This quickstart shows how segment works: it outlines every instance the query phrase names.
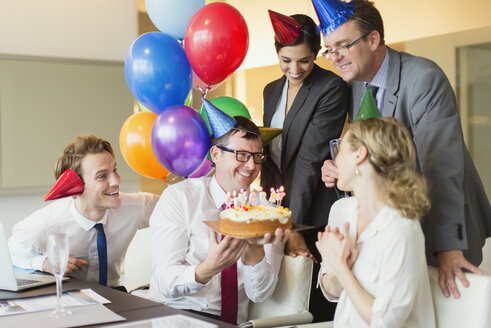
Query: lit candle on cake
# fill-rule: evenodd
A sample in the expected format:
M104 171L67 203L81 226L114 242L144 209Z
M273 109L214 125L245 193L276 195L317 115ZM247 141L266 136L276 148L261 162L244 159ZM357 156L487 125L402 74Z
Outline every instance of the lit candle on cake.
M273 204L277 203L276 202L276 193L274 188L271 188L270 191L270 195L269 202Z
M247 200L247 197L245 192L244 189L241 189L239 193L238 199L239 201L239 205L244 206Z
M282 200L286 195L285 191L284 193L284 188L285 187L281 186L280 187L277 191L277 196L276 194L277 200L277 206L280 207L281 205Z
M250 205L255 206L256 204L256 193L254 188L252 187L250 187L249 196L249 203Z
M237 207L238 203L237 194L235 190L234 189L232 196L233 200L233 204L234 208Z
M259 190L259 205L262 205L267 203L267 196L266 192L264 192L262 187L260 187Z

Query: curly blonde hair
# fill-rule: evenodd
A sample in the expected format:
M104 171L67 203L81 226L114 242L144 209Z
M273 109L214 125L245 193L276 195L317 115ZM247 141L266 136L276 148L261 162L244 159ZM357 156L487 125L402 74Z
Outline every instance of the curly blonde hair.
M69 143L57 160L54 166L54 173L56 180L68 168L73 170L82 178L81 169L81 160L88 154L97 154L106 151L110 153L114 158L114 153L112 147L109 142L92 134L87 135L81 135L77 136L75 142Z
M388 198L388 204L395 209L404 217L418 219L427 213L430 207L430 202L427 195L426 180L415 170L416 158L416 153L411 136L405 126L393 118L370 118L352 123L349 128L350 134L348 142L353 152L365 145L368 151L368 159L375 171L383 192Z

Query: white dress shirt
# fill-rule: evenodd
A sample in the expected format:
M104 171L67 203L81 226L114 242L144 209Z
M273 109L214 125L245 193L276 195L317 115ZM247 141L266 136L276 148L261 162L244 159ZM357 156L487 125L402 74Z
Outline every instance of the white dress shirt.
M371 81L366 81L366 82L379 88L376 94L375 100L378 108L381 113L383 113L384 103L385 94L387 86L387 80L389 64L389 58L388 49L385 50L385 56L381 65L379 69L376 74ZM361 101L364 99L362 97Z
M84 280L99 283L99 264L97 248L97 230L93 227L97 223L102 223L106 237L107 245L107 264L108 268L107 281L108 286L121 286L120 277L122 273L122 264L128 247L138 229L148 227L150 216L159 196L146 193L127 194L120 193L122 204L119 208L106 210L104 217L97 222L88 219L77 211L73 197L68 197L56 200L49 205L38 210L23 220L17 223L13 228L13 234L9 240L9 247L12 258L13 264L21 268L38 270L42 270L43 264L47 256L47 241L49 233L63 232L68 235L70 256L88 261L88 265L81 269L75 271L70 275Z
M283 124L284 124L288 93L288 79L286 79L283 87L281 96L279 100L275 111L273 115L271 120L270 127L275 128L279 128L283 129ZM281 171L281 165L282 143L282 134L281 133L271 141L270 151L270 155L273 161Z
M404 218L393 208L386 206L378 214L372 223L362 232L357 241L359 252L358 258L352 268L353 273L360 284L374 299L371 324L369 325L363 320L344 290L338 299L331 296L321 287L324 294L328 300L338 302L334 319L334 327L435 327L435 320L425 254L424 238L419 221ZM355 240L357 223L357 201L355 197L341 199L334 203L331 209L328 222L330 227L339 227L341 232L344 222L350 222L350 233L351 240ZM319 272L319 282L325 269Z
M150 219L152 270L152 275L148 297L154 300L176 308L187 309L214 314L219 316L221 308L221 287L220 274L215 275L207 284L196 283L195 276L196 265L200 263L206 258L209 246L210 228L202 221L209 220L218 220L226 195L214 178L203 177L195 179L189 179L170 186L164 191ZM237 263L238 289L238 322L245 322L247 318L249 300L260 302L267 298L274 290L278 277L278 273L282 258L284 245L276 246L265 245L265 259L253 266L244 265L240 259Z

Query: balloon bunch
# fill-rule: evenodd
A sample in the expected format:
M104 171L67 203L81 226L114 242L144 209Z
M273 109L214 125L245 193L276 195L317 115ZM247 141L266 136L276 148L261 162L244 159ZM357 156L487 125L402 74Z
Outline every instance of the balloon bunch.
M206 114L200 113L190 107L192 87L202 92L205 98L207 92L217 87L240 66L246 56L249 40L247 24L239 11L232 6L224 3L213 3L206 5L204 0L145 0L148 16L161 32L149 32L138 37L129 48L125 61L125 75L128 86L142 111L133 115L126 120L120 132L120 147L124 158L131 168L141 175L152 178L165 178L170 172L178 176L187 177L196 177L207 175L212 169L212 163L206 158L210 145L210 135ZM227 97L217 101L225 104L222 110L243 113L250 118L247 108L235 99Z

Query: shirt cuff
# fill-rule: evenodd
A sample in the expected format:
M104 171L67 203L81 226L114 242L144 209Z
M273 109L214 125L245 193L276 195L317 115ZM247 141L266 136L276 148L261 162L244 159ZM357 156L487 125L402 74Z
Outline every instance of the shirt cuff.
M208 281L207 283L203 284L196 281L195 278L196 278L195 273L196 265L192 265L194 266L187 266L183 271L182 276L182 280L183 284L189 288L192 294L193 293L198 291L201 289L209 284L210 284L213 279L213 278Z
M320 269L318 274L317 283L316 287L321 289L322 292L324 296L328 301L337 303L339 300L339 298L331 295L325 290L324 289L321 283L321 278L322 280L323 275L327 273L327 269L324 263L322 261L321 264Z
M242 258L239 259L242 269L245 274L249 274L253 275L255 274L264 272L268 266L268 262L266 260L266 256L264 256L262 260L256 264L254 265L247 265L242 262Z
M31 269L37 270L39 271L43 271L43 266L44 262L47 258L47 257L43 255L39 255L39 256L32 257L30 261Z

